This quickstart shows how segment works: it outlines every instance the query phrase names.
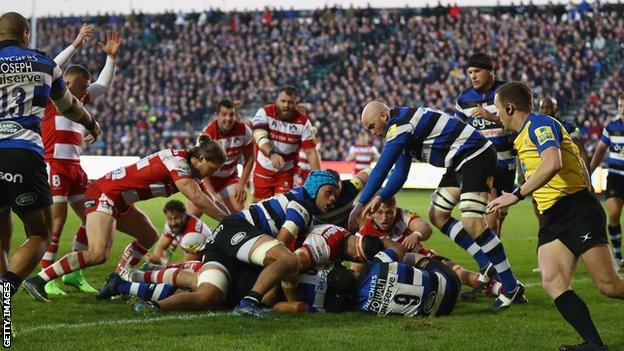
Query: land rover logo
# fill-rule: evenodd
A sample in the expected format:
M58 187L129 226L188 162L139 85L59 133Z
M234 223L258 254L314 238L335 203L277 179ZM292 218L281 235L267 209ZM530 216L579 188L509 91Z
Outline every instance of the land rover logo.
M234 234L231 239L231 245L236 245L242 241L246 236L246 232L239 232L235 234Z
M37 198L36 194L32 192L28 192L30 193L25 193L20 195L16 197L15 202L18 205L23 207L31 204L34 203Z
M0 135L11 135L16 133L23 128L21 126L19 123L11 121L6 121L4 122L0 122Z

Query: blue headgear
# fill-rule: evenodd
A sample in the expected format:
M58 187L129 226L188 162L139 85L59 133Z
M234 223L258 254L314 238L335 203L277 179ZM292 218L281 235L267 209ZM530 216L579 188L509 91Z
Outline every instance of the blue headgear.
M303 186L304 190L315 200L318 192L318 191L322 186L327 185L332 185L338 187L338 181L332 172L324 170L313 170L308 176Z

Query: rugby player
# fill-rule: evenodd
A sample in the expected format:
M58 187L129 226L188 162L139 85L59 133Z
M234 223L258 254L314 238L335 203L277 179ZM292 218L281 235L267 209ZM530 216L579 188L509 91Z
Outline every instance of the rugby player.
M127 246L115 271L128 276L158 238L158 233L147 216L132 204L136 202L160 196L167 197L179 191L209 216L219 220L226 216L201 190L197 181L215 172L225 161L226 155L220 144L205 135L200 135L197 146L183 150L165 149L150 155L129 166L119 168L98 179L88 187L85 200L86 215L86 227L89 243L87 251L79 251L68 254L24 283L24 287L33 298L40 301L49 301L44 286L48 281L82 268L107 262L114 234L117 229L137 239Z
M607 215L608 230L611 241L612 250L616 263L617 268L620 269L624 266L624 262L621 249L622 237L622 232L620 222L621 214L624 201L624 94L619 96L618 101L618 115L610 121L604 129L598 146L592 158L590 166L590 175L601 163L607 149L609 150L606 198Z
M238 119L234 103L228 99L224 99L218 102L214 120L206 126L203 133L220 142L227 155L226 163L213 175L203 180L202 184L211 195L216 202L225 204L228 210L232 213L243 209L247 195L247 183L253 167L254 154L251 129ZM190 202L186 202L189 212L199 218L203 213ZM243 164L243 170L239 178L237 166Z
M68 201L74 212L82 221L75 235L72 247L73 251L84 251L88 246L85 225L84 194L89 183L88 177L80 165L80 156L85 130L81 125L73 122L60 114L53 103L49 101L46 106L42 123L42 132L44 147L44 158L48 167L48 180L52 193L52 230L51 241L41 261L41 267L45 269L54 263L61 234L67 217ZM98 46L107 56L105 65L96 82L90 83L91 75L87 69L79 65L70 65L63 74L69 91L86 105L101 96L110 88L114 75L117 55L121 45L121 38L118 32L109 32L105 43L99 42ZM84 24L75 41L58 55L54 59L59 67L63 67L77 50L93 33L92 25ZM64 283L84 292L93 293L97 291L85 280L81 269L61 277ZM49 295L66 295L52 280L44 287Z
M500 195L502 191L511 192L514 188L516 168L516 159L512 152L515 133L504 129L497 116L497 110L493 102L495 92L505 82L494 79L494 58L484 53L475 53L468 58L467 65L467 73L471 82L471 86L462 91L457 99L455 116L481 132L484 137L492 142L497 154L497 161L490 193L488 197L492 200ZM500 237L503 221L507 214L504 210L486 215L486 221L489 228ZM444 177L448 183L444 186L458 186L455 180L456 176L451 172L447 172Z
M319 153L315 150L316 143L312 131L311 124L307 117L295 108L298 95L297 90L291 86L287 86L280 89L275 103L267 105L259 109L253 119L253 137L258 149L253 177L254 189L253 202L257 202L275 195L287 192L293 188L293 180L298 160L298 153L301 148L306 154L311 170L320 169Z
M356 143L357 144L350 146L346 160L348 162L355 161L354 168L354 174L355 174L370 167L371 163L375 161L379 158L379 153L376 147L370 143L369 135L365 132L359 132Z
M386 139L386 144L378 162L349 218L349 230L357 230L357 217L362 214L367 215L377 210L382 201L398 192L407 178L413 157L437 167L444 167L452 171L454 181L447 176L442 178L438 189L434 192L430 209L430 220L439 229L473 255L483 270L483 276L492 277L487 271L497 271L505 293L496 298L491 308L497 310L507 308L514 302L522 303L526 301L523 286L514 276L499 238L488 228L484 226L483 220L492 178L497 162L496 152L491 143L472 127L440 111L428 108L397 107L391 109L381 102L374 101L366 105L362 113L362 122L366 130ZM458 202L462 216L461 223L451 217L451 211ZM383 189L379 190L384 180L394 165L394 170ZM484 280L483 286L490 281Z
M605 228L606 216L598 199L591 193L589 177L577 149L570 136L560 123L551 117L532 112L533 98L530 88L520 81L504 84L497 92L495 101L502 122L506 128L520 133L514 143L523 171L527 179L525 183L511 193L506 193L488 204L488 210L493 211L516 204L532 193L544 218L538 234L538 259L544 291L553 299L559 312L585 341L579 345L562 345L560 350L606 350L585 303L570 287L580 257L590 276L601 292L610 297L624 299L624 280L616 272L611 262L612 257L608 247Z
M0 222L2 226L3 264L5 270L0 277L0 284L9 283L11 297L41 259L50 240L52 199L43 156L44 152L40 124L48 99L51 99L62 115L84 126L90 135L90 141L96 140L101 131L96 121L84 108L81 102L68 91L60 69L54 61L38 50L28 48L30 29L28 22L23 16L15 12L6 12L0 18L0 101L5 100L6 104L0 104L0 210ZM24 229L27 239L16 251L7 265L7 259L12 228L11 219L11 210L16 213L24 225Z

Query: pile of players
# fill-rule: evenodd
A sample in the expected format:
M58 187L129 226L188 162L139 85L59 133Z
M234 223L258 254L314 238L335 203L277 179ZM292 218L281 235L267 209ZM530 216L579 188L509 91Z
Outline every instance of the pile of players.
M43 146L35 143L49 164L52 199L36 177L7 187L9 206L2 206L4 215L12 208L29 225L28 215L53 202L54 230L42 272L25 280L23 286L36 300L48 301L48 295L61 292L49 282L61 276L71 276L64 282L92 292L79 270L107 261L116 229L136 238L124 251L116 268L96 295L100 300L122 294L136 295L147 301L134 305L135 311L188 310L231 308L236 315L264 316L267 312L261 306L271 306L278 311L335 311L356 310L375 314L442 315L452 313L463 283L477 291L485 289L496 295L491 308L498 311L526 301L523 284L515 278L499 237L506 208L532 194L543 217L539 235L538 258L545 290L552 296L559 311L586 341L580 345L566 345L563 349L606 349L583 302L568 286L578 258L582 259L600 290L610 297L624 298L624 284L611 263L605 232L605 214L590 190L586 169L571 136L557 120L534 111L531 89L519 82L505 83L493 80L493 59L482 53L469 57L467 70L473 84L459 95L456 117L431 108L389 107L379 101L369 102L362 111L363 128L386 142L375 169L361 171L345 182L335 171L319 170L320 162L310 122L297 106L298 93L292 86L279 90L275 103L259 108L250 127L238 120L234 104L226 99L219 103L215 120L207 127L194 146L179 150L165 149L109 173L88 185L78 162L84 129L69 119L83 123L95 138L100 133L96 122L81 106L107 89L114 72L114 61L121 39L113 32L100 46L110 59L98 81L90 85L88 72L79 66L70 66L60 78L58 65L90 36L91 28L85 25L75 43L49 63L54 81L49 92L59 112L46 99L30 97L33 104L49 103L43 121ZM398 208L393 196L403 187L413 158L447 170L431 200L429 218L433 225L472 255L479 266L479 273L469 271L421 245L432 233L427 222ZM167 197L179 191L189 200L190 211L220 221L212 231L178 201L168 202L165 209L168 225L153 254L147 250L159 240L151 220L133 204L159 196ZM3 43L0 52L9 61L29 59L24 48L28 38L27 23L16 13L0 17L0 34L11 33L13 41ZM84 220L73 251L54 262L58 241L67 210L67 200ZM0 146L28 150L34 140L6 127L9 136L0 140ZM292 187L302 149L310 169L301 187ZM184 249L186 262L169 264L166 253L173 244ZM526 182L513 190L517 153ZM254 202L245 208L247 182L253 169ZM1 278L17 288L22 280L9 269ZM17 193L29 186L42 193L29 197ZM14 122L26 130L29 122L18 116ZM457 204L462 215L459 221L450 215ZM14 67L28 74L29 64ZM65 80L73 97L66 97ZM20 114L12 104L11 115ZM144 256L149 263L138 267ZM237 164L244 165L239 178ZM393 172L381 189L392 166Z

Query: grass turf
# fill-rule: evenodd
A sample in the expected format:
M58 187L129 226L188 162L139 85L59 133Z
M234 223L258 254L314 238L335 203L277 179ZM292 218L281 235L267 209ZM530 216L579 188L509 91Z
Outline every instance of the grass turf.
M339 315L308 314L302 315L278 315L266 320L232 317L222 313L168 313L146 318L134 315L124 300L96 301L92 295L83 294L57 280L57 284L69 294L63 297L52 297L52 303L39 303L22 291L14 297L12 307L13 322L17 334L12 346L20 350L141 350L158 349L191 350L325 350L382 350L555 350L561 343L580 343L579 337L557 312L551 300L541 289L539 274L531 272L536 265L536 241L537 223L528 200L511 209L503 228L503 242L515 274L525 285L529 304L513 306L506 311L494 314L488 311L493 298L481 297L474 303L460 302L451 316L442 318L375 317L351 313ZM603 297L589 279L580 263L574 289L587 303L602 337L612 350L624 350L624 302ZM109 260L106 264L85 270L85 275L94 287L98 288L117 263L122 251L131 240L126 234L117 233ZM426 246L474 270L476 265L470 256L445 236L436 231ZM398 197L399 205L426 216L430 191L402 191ZM161 210L167 199L158 198L137 205L150 216L158 230L165 222ZM78 220L70 214L61 241L58 258L69 251ZM21 223L15 219L13 249L24 239Z

